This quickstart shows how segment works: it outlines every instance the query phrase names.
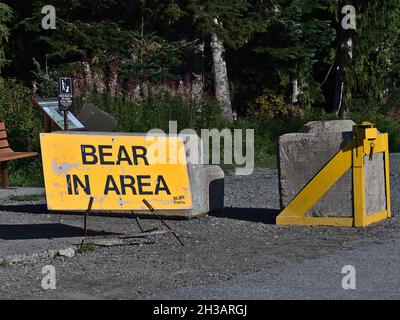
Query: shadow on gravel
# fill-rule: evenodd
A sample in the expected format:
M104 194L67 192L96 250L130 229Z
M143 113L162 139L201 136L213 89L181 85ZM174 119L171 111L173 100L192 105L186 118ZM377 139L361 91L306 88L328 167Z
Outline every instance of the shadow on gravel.
M45 239L59 238L78 237L82 237L84 233L83 228L76 227L62 224L26 224L22 225L20 224L18 225L0 225L0 239L5 240L22 240ZM119 235L115 233L92 231L94 230L88 230L88 236L94 237L95 236Z
M21 213L40 214L48 214L49 212L46 205L44 204L26 204L22 205L0 205L0 211L11 212Z
M276 219L280 212L280 210L274 209L269 209L247 208L225 208L220 210L210 213L211 216L219 218L226 218L230 219L248 221L255 222L259 222L267 224L276 224Z

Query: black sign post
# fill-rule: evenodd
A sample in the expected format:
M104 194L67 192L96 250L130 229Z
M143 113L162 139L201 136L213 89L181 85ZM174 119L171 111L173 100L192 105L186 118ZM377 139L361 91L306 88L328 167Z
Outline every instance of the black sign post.
M60 111L64 112L64 130L67 131L68 129L68 112L71 108L73 104L73 83L72 78L68 77L59 77L58 80L59 101L59 105Z

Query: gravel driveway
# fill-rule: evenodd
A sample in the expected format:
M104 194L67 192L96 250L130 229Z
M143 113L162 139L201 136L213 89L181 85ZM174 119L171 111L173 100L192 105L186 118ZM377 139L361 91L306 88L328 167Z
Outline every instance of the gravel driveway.
M399 206L400 187L399 183L400 155L392 155L391 164L392 206L394 218L364 229L313 227L287 227L272 224L279 208L279 200L277 171L273 169L257 169L252 176L244 177L228 175L226 179L225 210L212 216L189 221L172 221L168 222L181 236L187 246L183 247L169 234L143 239L130 240L118 245L108 246L97 246L94 251L78 254L71 258L38 256L17 264L6 264L0 267L0 299L141 299L156 296L160 293L164 298L170 292L186 288L228 284L244 277L252 277L259 272L271 272L280 268L294 268L307 262L334 256L343 252L348 253L354 250L369 250L375 246L397 240L400 229ZM9 254L18 249L25 234L25 244L33 246L29 250L38 250L49 243L43 237L43 229L37 229L36 224L53 224L52 237L53 244L69 243L81 234L82 218L77 216L56 215L47 213L42 200L28 203L4 203L0 209L0 224L18 224L22 221L31 228L15 230L7 233L3 227L0 232L0 252ZM94 234L110 234L138 231L133 218L118 218L90 217L89 226ZM44 291L41 286L42 269L46 264L56 267L57 289ZM141 220L145 228L161 227L157 220ZM57 232L67 232L64 228L58 231L57 227L68 228L71 239L57 238Z

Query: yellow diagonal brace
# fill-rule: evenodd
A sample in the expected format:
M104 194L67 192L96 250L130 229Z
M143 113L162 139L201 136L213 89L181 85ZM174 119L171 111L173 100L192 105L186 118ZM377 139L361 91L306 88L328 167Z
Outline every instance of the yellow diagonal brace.
M365 184L364 163L364 159L365 155L363 144L358 144L360 145L355 146L352 153L353 153L353 203L354 219L354 223L355 227L364 227L366 224L366 203Z
M277 218L277 224L298 224L299 218L303 218L306 214L323 195L328 192L331 187L352 167L352 151L353 141L350 141L346 146L346 147L339 151L337 155L333 157L330 161L303 189L282 212ZM349 225L349 219L343 218L337 221L342 221L345 226Z

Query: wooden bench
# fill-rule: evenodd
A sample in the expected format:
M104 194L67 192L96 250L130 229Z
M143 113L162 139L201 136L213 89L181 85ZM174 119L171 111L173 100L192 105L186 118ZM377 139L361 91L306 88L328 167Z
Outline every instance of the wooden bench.
M37 152L14 152L10 147L9 143L7 139L7 135L5 125L3 122L0 122L0 157L1 179L1 188L8 188L8 176L7 161L37 156Z

